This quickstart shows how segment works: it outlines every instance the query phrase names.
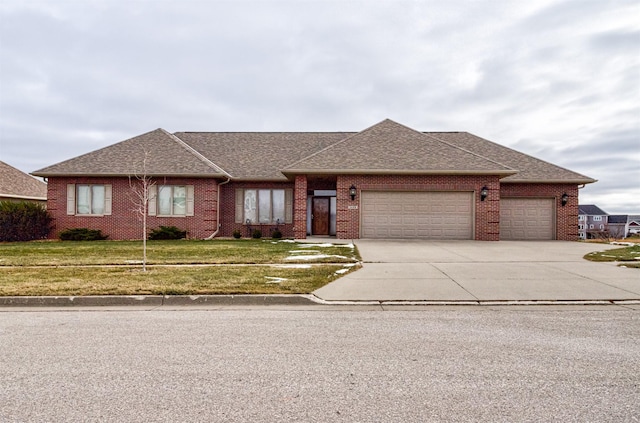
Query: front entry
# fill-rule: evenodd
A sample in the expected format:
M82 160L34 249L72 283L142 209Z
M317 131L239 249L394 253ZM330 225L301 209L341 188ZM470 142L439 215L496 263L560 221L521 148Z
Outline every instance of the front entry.
M312 201L312 235L329 235L330 211L330 197L314 197Z

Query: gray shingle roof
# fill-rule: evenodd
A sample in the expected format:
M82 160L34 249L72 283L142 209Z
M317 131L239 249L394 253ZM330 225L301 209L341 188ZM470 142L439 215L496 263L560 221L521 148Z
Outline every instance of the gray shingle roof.
M147 152L147 174L162 176L231 177L237 180L286 180L288 175L299 173L398 173L429 174L495 174L504 176L503 182L592 183L593 179L494 143L466 132L419 132L390 120L386 120L361 132L181 132L173 134L159 129L45 168L32 173L39 176L63 176L76 175L99 176L119 176L143 173L140 167Z
M378 124L351 136L285 168L283 173L407 173L432 174L498 174L507 175L517 173L514 169L477 154L462 149L452 144L444 142L427 134L419 132L387 119Z
M628 215L609 215L607 220L609 224L625 224L627 223Z
M429 133L433 136L480 155L491 158L496 161L518 170L518 173L501 179L501 183L534 182L560 182L584 184L596 182L596 180L553 164L547 162L487 140L466 132L451 132L449 133Z
M329 133L303 133L299 132L283 133L265 133L245 132L233 133L195 132L179 132L175 135L190 146L215 162L235 179L254 180L287 180L281 170L291 163L316 152L347 137L350 133L341 132Z
M607 213L595 205L579 205L579 214L582 215L608 215L608 213Z
M153 131L45 168L32 173L41 176L71 176L76 175L99 176L116 176L141 175L145 173L150 176L192 176L203 177L226 176L225 172L207 159L195 152L176 137L162 129L158 129Z
M0 161L0 197L4 197L22 199L46 200L47 196L47 187L46 183L36 179L25 173L11 166L4 162Z

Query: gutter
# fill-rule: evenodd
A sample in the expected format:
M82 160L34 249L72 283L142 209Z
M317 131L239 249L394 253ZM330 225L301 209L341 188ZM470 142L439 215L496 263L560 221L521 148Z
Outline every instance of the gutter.
M204 239L206 240L210 240L217 236L220 231L221 224L220 221L220 199L221 191L220 187L230 182L232 177L228 177L227 180L219 184L218 183L217 198L217 216L216 220L217 224L217 228L216 231L209 236Z

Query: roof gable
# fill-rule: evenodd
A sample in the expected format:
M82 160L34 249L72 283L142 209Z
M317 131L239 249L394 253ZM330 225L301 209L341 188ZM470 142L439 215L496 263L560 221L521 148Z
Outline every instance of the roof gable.
M386 173L445 174L495 174L510 175L517 171L479 155L450 144L387 119L363 131L346 138L290 165L283 170L284 174L307 173Z
M4 162L0 161L0 197L6 197L23 199L46 200L47 196L47 187L46 183L34 178L27 174L11 166Z
M150 176L222 176L227 175L224 171L199 153L192 149L178 138L162 129L158 129L115 144L39 170L33 173L40 176L70 176L74 175L93 176L125 176L146 174Z

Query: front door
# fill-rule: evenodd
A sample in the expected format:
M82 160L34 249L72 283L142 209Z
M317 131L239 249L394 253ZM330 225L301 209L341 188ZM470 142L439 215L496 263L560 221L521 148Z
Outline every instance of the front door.
M312 235L329 235L329 227L330 205L330 199L327 197L313 197L312 214Z

